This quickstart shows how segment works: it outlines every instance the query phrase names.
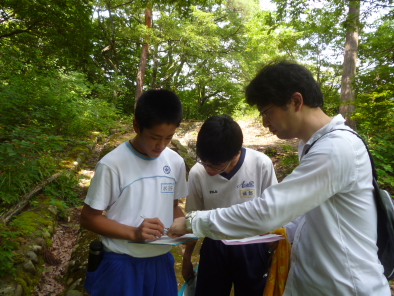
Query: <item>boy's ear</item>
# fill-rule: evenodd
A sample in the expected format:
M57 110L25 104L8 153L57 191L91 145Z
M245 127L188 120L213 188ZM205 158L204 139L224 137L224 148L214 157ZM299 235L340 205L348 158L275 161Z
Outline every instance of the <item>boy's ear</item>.
M140 133L140 129L137 121L135 120L137 119L133 119L133 126L135 133L139 134Z
M291 97L292 103L295 109L295 111L300 111L302 106L303 106L303 97L301 93L297 92L295 92Z

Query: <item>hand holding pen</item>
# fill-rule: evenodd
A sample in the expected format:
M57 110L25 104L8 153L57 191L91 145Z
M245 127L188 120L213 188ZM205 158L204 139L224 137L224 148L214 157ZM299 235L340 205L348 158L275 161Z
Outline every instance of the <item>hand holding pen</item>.
M164 228L164 235L167 235L169 228ZM145 220L146 219L148 218L143 215L140 215L141 218Z
M161 237L161 236L165 234L165 230L164 225L160 220L159 218L146 218L145 216L141 215L140 216L143 220L139 227L137 231L138 241L152 240L154 241Z

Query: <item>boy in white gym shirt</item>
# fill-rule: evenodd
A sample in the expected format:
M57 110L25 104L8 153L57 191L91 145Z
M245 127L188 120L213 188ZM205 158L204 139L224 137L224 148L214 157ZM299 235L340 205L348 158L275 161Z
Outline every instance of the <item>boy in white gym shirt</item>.
M209 210L220 208L226 208L236 204L240 204L260 197L265 188L277 183L277 181L272 162L269 157L262 153L254 150L242 147L243 139L242 131L238 124L228 115L212 116L206 120L199 131L196 148L198 158L196 164L190 171L188 184L189 192L186 201L186 211ZM236 296L259 296L263 295L269 266L267 252L269 248L267 244L254 244L234 246L226 245L219 240L205 238L201 249L197 283L195 296L229 296L233 284ZM195 244L187 244L183 259L183 276L185 280L194 275L191 257Z
M132 243L128 241L143 242L148 239L155 240L163 235L165 227L169 227L175 218L185 216L178 205L178 199L187 196L186 173L184 160L175 152L167 147L182 119L182 106L179 98L171 91L159 89L145 91L138 100L135 109L134 129L137 135L131 140L122 144L102 158L96 167L96 172L89 189L81 215L81 226L96 233L101 234L104 247L104 258L96 271L87 273L85 287L91 295L154 296L176 296L178 291L174 267L174 258L170 252L171 246ZM106 210L106 215L101 214Z

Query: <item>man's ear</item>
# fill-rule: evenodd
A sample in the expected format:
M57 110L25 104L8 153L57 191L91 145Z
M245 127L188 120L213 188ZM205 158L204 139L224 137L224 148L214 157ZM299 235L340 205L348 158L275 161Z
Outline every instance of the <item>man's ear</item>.
M133 122L133 127L136 134L139 134L140 133L140 129L138 123L134 117Z
M291 101L293 106L294 106L296 112L301 110L301 108L303 105L303 97L301 93L297 92L295 92L291 97Z

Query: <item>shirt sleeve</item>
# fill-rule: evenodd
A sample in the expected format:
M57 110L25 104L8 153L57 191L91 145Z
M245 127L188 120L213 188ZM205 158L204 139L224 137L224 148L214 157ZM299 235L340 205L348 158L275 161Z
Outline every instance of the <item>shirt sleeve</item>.
M199 210L204 210L204 202L202 190L201 185L201 181L199 177L198 176L198 171L194 165L189 174L188 187L189 193L186 199L186 206L185 208L186 212L194 211Z
M106 165L99 162L96 166L95 174L92 180L86 197L85 202L87 204L94 209L99 210L105 210L111 205L115 202L120 195L121 191L120 187L120 183L118 175Z
M354 150L348 148L350 143L344 139L336 138L329 140L322 140L316 144L315 148L302 158L300 165L280 183L268 187L263 193L262 198L257 198L239 205L202 212L198 212L193 221L193 233L201 238L206 236L215 239L222 239L248 237L272 231L290 222L318 206L355 180L355 166L356 160Z

